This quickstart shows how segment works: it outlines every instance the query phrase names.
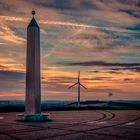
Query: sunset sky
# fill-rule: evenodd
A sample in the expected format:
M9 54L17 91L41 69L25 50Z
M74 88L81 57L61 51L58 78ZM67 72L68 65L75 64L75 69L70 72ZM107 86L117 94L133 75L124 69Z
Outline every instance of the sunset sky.
M140 0L39 0L0 0L0 100L24 100L25 96L26 49L26 41L27 27L32 17L31 12L34 7L36 13L35 17L40 27L41 33L41 62L42 100L76 100L77 96L77 91L76 87L72 89L68 89L69 86L76 82L77 72L79 69L81 72L81 83L89 89L81 89L81 100L140 100ZM113 96L108 98L108 92L112 92Z

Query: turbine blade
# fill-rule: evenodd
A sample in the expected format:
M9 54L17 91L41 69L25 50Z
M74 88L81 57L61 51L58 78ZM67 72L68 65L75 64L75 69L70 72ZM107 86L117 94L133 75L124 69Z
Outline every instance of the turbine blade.
M71 86L68 88L71 88L78 84L79 83L76 83Z
M88 89L86 87L81 84L79 85L81 86L85 89Z

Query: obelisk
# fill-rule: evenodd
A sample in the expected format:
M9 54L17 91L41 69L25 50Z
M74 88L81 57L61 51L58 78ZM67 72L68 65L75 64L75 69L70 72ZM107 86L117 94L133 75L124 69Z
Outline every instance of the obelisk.
M40 29L34 17L35 13L34 9L32 12L33 17L27 28L27 48L26 65L26 90L25 107L25 111L26 115L40 114L41 112L41 98L40 81Z
M32 121L36 122L40 121L44 121L48 120L48 115L46 114L41 114L41 89L40 70L40 29L35 19L34 14L35 16L35 12L33 9L32 14L33 15L32 19L27 28L27 47L26 66L26 87L25 106L25 113L22 118L22 114L21 116L21 120L28 121Z

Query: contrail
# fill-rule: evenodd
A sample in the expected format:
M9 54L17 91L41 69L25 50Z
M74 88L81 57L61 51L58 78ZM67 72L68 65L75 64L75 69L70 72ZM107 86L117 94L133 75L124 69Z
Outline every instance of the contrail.
M88 28L97 29L101 29L111 31L113 31L127 33L140 33L140 32L133 31L125 29L124 29L117 27L109 27L101 26L103 27L99 26L92 25L77 23L70 22L54 21L44 20L40 20L39 23L43 24L54 25L58 25L62 26L60 25L67 26L77 27L86 28L84 29ZM30 19L26 18L25 18L10 16L11 17L7 16L0 16L0 20L3 19L7 21L13 21L26 22Z
M87 28L99 28L97 26L89 25L76 23L68 22L55 21L41 20L40 19L40 23L44 24L57 25L70 26L80 27Z
M27 22L27 18L16 17L12 16L0 16L0 19L3 19L7 21L16 21L23 22Z
M44 20L40 20L41 25L42 24L55 25L71 26L74 27L79 27L83 28L87 29L85 28L99 29L111 31L121 32L126 33L140 33L140 32L133 31L125 29L124 29L117 27L109 27L101 26L103 27L100 26L90 25L78 23L68 22L54 21Z

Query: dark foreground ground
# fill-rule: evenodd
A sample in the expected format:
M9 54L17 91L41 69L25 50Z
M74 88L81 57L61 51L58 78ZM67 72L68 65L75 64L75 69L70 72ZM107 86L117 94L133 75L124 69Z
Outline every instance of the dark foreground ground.
M0 140L41 140L45 139L50 140L140 140L140 111L136 110L115 110L94 110L82 110L80 111L50 111L50 118L52 121L40 123L31 123L19 122L15 121L17 113L0 113Z

